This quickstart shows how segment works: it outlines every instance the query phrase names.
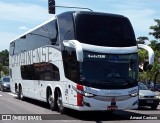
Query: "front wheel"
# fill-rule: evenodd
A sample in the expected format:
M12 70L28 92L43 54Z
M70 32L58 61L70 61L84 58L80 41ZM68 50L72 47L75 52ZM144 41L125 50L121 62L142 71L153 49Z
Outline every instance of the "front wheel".
M63 114L65 113L65 107L63 107L62 95L60 91L61 90L58 90L57 95L57 102L58 108L60 113Z
M5 91L3 85L1 90L2 90L3 93Z

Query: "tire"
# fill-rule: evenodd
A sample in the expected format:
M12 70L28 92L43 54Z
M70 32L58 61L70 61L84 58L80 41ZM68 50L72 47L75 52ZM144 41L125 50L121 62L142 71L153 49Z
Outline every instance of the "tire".
M112 111L106 111L104 112L108 115L112 115L115 111L114 110Z
M65 111L65 107L63 107L62 95L59 89L57 92L57 101L58 109L61 114L64 114L66 110Z
M151 108L152 110L156 110L158 106L159 105L152 105Z
M19 99L23 101L24 101L24 96L23 95L22 88L21 85L17 94L18 98Z
M53 97L52 92L53 91L49 90L48 102L49 106L52 111L56 111L57 109L57 97L55 97L57 96Z
M2 87L1 91L2 90L3 93L5 91L3 87Z

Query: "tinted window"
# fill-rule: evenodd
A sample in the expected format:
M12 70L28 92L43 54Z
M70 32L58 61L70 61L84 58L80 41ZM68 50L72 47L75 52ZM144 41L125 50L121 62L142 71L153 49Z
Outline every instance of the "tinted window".
M13 41L10 45L9 52L10 55L13 55L14 53L14 49L15 43Z
M41 63L37 63L32 65L27 65L21 66L21 71L22 79L27 80L40 80L51 81L55 80L53 81L59 81L60 79L59 71L58 67L57 67L54 65L50 63L46 63L45 62Z
M60 31L60 39L61 41L66 40L70 40L75 39L74 27L73 18L73 13L66 13L68 12L61 14L57 16L58 20L59 27Z
M16 40L15 45L15 49L14 53L16 54L20 54L19 53L31 50L47 45L58 45L58 30L56 20L54 20L50 22L43 26L42 26L39 28ZM10 49L12 50L9 50L13 52L12 49L13 49L12 46Z
M137 54L131 54L119 55L107 54L88 52L84 52L84 59L82 64L80 67L80 79L84 85L88 86L88 85L93 87L107 89L116 89L132 87L136 85L137 85L137 81L138 69Z
M8 77L4 78L3 77L3 82L10 82L10 78L6 78Z
M75 49L69 48L65 48L65 49L62 54L63 56L63 60L64 70L66 78L67 78L73 81L73 82L77 82L77 73L78 75L77 69L78 65L76 64L78 64L76 58L76 54Z
M136 42L134 33L131 25L128 19L124 17L119 16L115 16L104 14L99 15L97 14L78 14L76 17L76 30L77 40L83 43L101 46L121 47L134 46L136 45Z
M139 87L139 90L148 90L148 88L142 83L138 83Z
M21 73L22 79L27 80L34 80L35 73L34 70L34 66L32 65L23 65L25 66L21 66Z

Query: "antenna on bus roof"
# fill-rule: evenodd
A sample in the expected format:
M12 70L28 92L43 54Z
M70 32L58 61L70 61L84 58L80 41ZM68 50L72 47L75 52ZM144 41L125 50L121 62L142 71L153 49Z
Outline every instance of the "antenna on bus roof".
M81 9L85 9L90 11L94 11L88 8L76 7L60 6L55 6L55 0L48 0L48 10L49 14L55 14L55 7L69 8L74 8Z

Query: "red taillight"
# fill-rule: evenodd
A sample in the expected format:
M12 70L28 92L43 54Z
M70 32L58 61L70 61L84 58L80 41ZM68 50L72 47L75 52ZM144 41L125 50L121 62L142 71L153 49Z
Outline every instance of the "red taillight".
M83 106L83 96L81 94L77 93L77 106ZM77 89L81 91L83 91L83 86L78 84L77 85Z

